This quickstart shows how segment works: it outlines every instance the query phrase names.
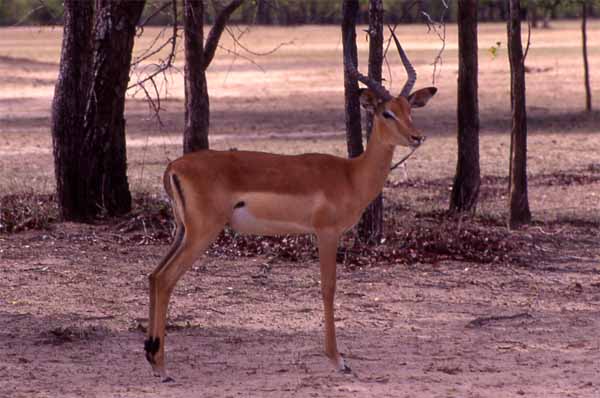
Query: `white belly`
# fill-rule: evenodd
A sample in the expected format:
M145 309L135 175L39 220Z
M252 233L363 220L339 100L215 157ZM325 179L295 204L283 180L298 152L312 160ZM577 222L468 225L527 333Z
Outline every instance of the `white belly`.
M234 209L230 222L231 227L236 231L242 234L269 235L290 234L300 234L313 232L312 228L308 225L304 225L284 220L259 218L254 215L248 207L244 206L236 209Z

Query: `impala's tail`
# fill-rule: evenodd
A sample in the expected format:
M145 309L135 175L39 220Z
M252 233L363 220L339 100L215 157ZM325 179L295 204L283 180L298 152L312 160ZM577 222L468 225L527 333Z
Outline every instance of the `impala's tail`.
M180 178L175 173L169 165L163 176L163 181L165 190L171 202L176 222L179 227L184 227L185 211L186 202Z

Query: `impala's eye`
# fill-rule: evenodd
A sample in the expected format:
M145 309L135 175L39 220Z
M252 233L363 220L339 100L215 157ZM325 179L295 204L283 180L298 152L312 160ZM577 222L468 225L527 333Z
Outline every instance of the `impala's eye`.
M383 111L382 116L383 114L384 118L389 119L395 119L395 117L391 112L386 110L387 111Z

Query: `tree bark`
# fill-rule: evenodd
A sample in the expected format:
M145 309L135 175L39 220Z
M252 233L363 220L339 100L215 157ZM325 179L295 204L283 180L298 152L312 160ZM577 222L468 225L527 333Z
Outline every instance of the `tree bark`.
M521 40L520 0L509 0L509 19L507 24L509 57L511 74L511 108L512 112L509 172L509 228L516 228L531 221L531 215L528 202L527 179L527 125L526 102L526 93L523 52Z
M585 98L586 103L585 108L587 112L592 112L592 98L590 82L588 57L587 48L587 26L588 6L588 2L585 0L583 0L582 5L582 23L581 27L582 33L582 50L583 54L584 74L584 80L586 99Z
M79 164L81 174L84 181L80 198L86 207L85 218L91 219L102 213L113 215L123 214L131 210L131 195L128 187L125 133L124 104L129 75L136 25L140 18L145 1L141 0L98 0L94 34L94 47L93 78L88 95L84 123L85 139L80 153Z
M185 80L185 123L183 149L185 153L196 151L209 148L208 136L210 124L210 107L205 68L203 23L204 17L204 5L203 0L184 0L184 18L185 64L184 70Z
M344 69L345 118L346 130L346 138L348 154L350 158L358 156L362 153L364 149L362 139L362 133L359 96L358 87L358 81L354 78ZM343 19L342 22L342 36L343 54L345 54L347 46L349 46L348 51L352 62L358 66L357 58L356 35L355 29L359 6L358 0L344 0L342 8Z
M81 191L78 164L79 153L83 140L83 126L85 106L85 99L91 78L92 57L93 53L91 43L94 11L92 0L83 1L77 0L64 0L64 14L63 39L59 74L56 85L52 107L52 131L57 197L58 204L61 216L64 220L75 221L85 217L85 209L79 195Z
M203 0L184 0L184 26L185 48L185 110L184 153L192 152L209 148L210 106L206 75L206 71L214 57L221 36L231 15L245 0L233 0L220 10L214 19L214 23L205 42L203 32L205 10Z
M450 211L456 212L475 211L480 187L479 138L478 78L478 57L477 18L478 0L459 0L458 5L459 66L457 108L458 130L457 134L458 144L458 155L456 173L454 179L450 203Z
M383 4L382 0L370 0L369 5L369 64L368 73L370 78L378 82L382 82L383 44ZM379 194L367 208L363 214L358 226L359 239L368 244L378 244L383 236L383 195ZM373 114L367 114L367 141L370 137L373 126Z

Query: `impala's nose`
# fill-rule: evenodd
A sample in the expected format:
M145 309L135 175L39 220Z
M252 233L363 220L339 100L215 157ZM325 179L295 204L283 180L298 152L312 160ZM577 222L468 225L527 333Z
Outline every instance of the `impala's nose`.
M426 137L424 136L419 136L411 135L411 139L413 142L415 146L417 146L421 144L425 141Z

